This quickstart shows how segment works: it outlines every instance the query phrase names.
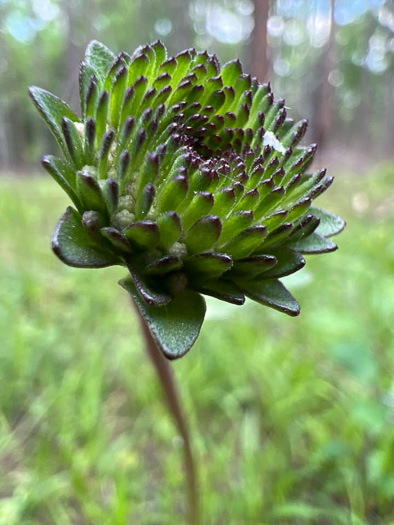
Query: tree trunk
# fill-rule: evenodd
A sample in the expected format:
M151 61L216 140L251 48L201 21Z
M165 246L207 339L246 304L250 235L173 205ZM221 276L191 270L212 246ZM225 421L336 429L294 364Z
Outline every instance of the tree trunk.
M255 25L252 35L250 50L250 69L252 74L258 78L260 82L267 82L271 73L271 63L268 55L267 42L267 24L270 7L270 0L254 0L254 21Z

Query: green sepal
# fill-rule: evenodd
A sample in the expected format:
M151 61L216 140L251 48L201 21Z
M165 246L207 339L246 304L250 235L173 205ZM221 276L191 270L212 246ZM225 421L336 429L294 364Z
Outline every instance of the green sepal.
M259 275L259 279L275 279L289 275L299 270L304 267L306 262L300 253L297 252L288 248L283 247L276 250L270 252L277 260L277 264L271 269L265 271Z
M65 156L69 157L68 149L62 131L62 122L63 118L67 118L74 122L79 122L79 118L75 114L68 105L59 98L51 93L34 85L29 88L29 93L35 105L49 127L55 137Z
M126 263L128 269L132 278L134 284L139 296L143 302L147 305L157 307L166 305L173 299L172 295L165 292L153 289L149 286L141 276L134 266L129 263Z
M219 280L219 281L208 282L203 285L198 287L198 291L202 293L235 305L243 305L245 301L245 297L243 293L238 286L234 283L230 281Z
M68 195L71 199L79 211L82 212L83 208L80 198L75 190L76 184L76 176L75 172L68 163L54 156L49 155L42 158L42 165L46 170Z
M184 261L185 270L190 276L190 280L195 280L200 282L201 279L210 280L217 279L230 269L233 264L232 258L228 255L214 252L209 253L204 253L192 256Z
M88 232L83 226L80 214L72 207L68 207L66 211L57 224L52 241L52 249L62 262L70 266L84 268L100 268L119 264L119 259L113 254L98 243Z
M316 254L333 252L338 248L336 244L330 239L324 237L316 232L314 232L306 237L301 238L297 241L288 243L287 245L288 247L305 254Z
M316 230L315 229L316 233L321 235L327 237L333 236L338 234L344 229L346 224L344 220L340 217L326 210L321 209L314 206L310 208L310 213L319 218L320 222Z
M293 296L279 280L273 279L274 280L254 281L245 281L239 284L246 296L259 303L277 310L292 316L297 316L300 312L300 306Z
M138 221L131 224L127 229L123 231L124 234L131 243L138 248L145 249L151 249L155 247L158 243L160 239L160 234L158 225L152 221Z
M198 336L205 317L206 307L204 299L197 293L187 290L175 297L169 304L159 307L153 307L148 305L143 301L138 293L132 280L130 278L120 281L120 285L129 293L134 300L154 339L157 345L167 359L173 359L180 358L188 352L195 342Z
M184 241L186 244L190 254L195 254L207 251L212 248L220 236L222 225L220 219L216 216L206 216L201 219L192 226L186 233L184 237Z
M103 85L108 71L115 60L116 56L103 44L93 39L88 45L85 54L84 62L93 69L101 85Z
M267 271L274 267L277 263L277 259L272 255L267 255L256 255L240 259L234 262L234 265L229 274L229 276L236 278L246 278L251 279L262 273Z
M247 257L255 251L262 243L267 234L267 229L261 225L257 225L249 228L242 232L223 247L224 251L229 254L235 259Z

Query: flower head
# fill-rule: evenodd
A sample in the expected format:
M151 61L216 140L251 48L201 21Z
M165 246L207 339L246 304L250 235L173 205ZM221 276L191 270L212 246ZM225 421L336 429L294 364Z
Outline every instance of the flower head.
M119 264L128 267L130 277L120 283L131 293L163 352L170 358L182 356L196 340L205 312L203 293L241 306L247 297L293 316L299 314L299 305L279 279L302 268L306 262L301 254L330 252L338 248L329 237L343 230L344 220L315 206L311 202L330 186L333 180L324 170L308 173L317 146L299 146L307 128L307 121L295 122L288 118L284 99L275 100L269 84L262 84L244 72L238 59L221 67L215 55L189 49L169 58L161 41L138 48L132 56L122 53L116 56L100 42L89 43L80 71L81 119L58 97L36 87L29 88L32 99L54 134L65 158L43 157L43 166L69 195L76 208L69 207L57 225L52 245L57 257L70 266L96 268Z

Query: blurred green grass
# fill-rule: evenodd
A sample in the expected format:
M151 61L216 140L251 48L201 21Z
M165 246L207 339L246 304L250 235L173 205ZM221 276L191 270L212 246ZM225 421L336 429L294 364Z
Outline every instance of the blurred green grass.
M174 366L194 436L200 470L205 524L394 524L394 185L394 166L383 165L368 175L341 174L324 200L327 207L342 214L349 221L346 231L337 239L341 249L332 255L309 257L307 267L288 284L302 305L302 315L295 320L251 303L239 308L209 300L209 315L195 348ZM50 252L50 235L67 202L57 187L46 178L2 179L0 183L0 396L0 525L178 524L184 522L185 486L182 459L182 444L163 403L160 388L143 349L137 321L124 291L115 283L125 274L121 268L91 271L71 269L61 264Z

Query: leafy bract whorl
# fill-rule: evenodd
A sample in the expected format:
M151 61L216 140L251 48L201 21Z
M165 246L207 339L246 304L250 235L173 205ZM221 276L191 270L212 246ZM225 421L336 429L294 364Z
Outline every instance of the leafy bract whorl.
M76 208L69 207L57 225L51 246L57 256L69 266L95 268L118 264L127 266L131 276L120 283L133 297L159 346L168 358L180 357L191 347L198 335L205 313L205 303L200 294L206 294L241 306L246 297L294 316L299 314L299 304L278 279L302 268L306 262L301 254L332 252L337 246L328 238L344 229L344 222L339 217L312 206L312 201L329 187L333 179L323 170L310 174L306 172L314 157L316 146L303 147L299 145L308 125L305 120L296 123L288 118L284 99L275 100L269 86L244 73L238 59L220 67L216 56L190 49L169 58L161 41L137 49L132 56L122 53L116 56L100 42L89 43L80 71L81 119L62 101L50 93L37 87L30 88L31 97L53 133L65 158L43 157L43 166L68 194Z

